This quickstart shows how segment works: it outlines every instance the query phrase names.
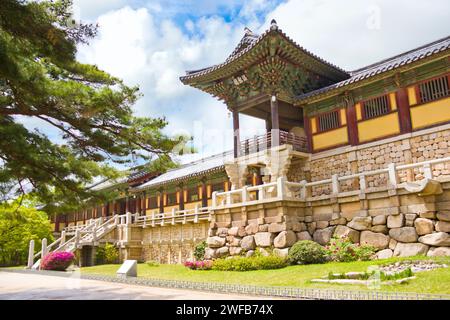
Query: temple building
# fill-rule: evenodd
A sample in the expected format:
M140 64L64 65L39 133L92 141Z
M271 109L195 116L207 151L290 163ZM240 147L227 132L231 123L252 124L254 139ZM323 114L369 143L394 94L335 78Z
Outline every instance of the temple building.
M163 263L178 263L192 258L195 245L204 240L208 242L207 258L245 254L258 248L265 248L283 256L297 240L311 239L324 245L334 236L348 235L355 241L375 245L382 257L420 254L449 255L450 233L450 36L354 71L346 71L306 50L289 37L272 21L270 28L259 36L246 28L244 36L224 62L194 71L188 71L180 79L184 84L203 91L222 101L232 114L234 150L186 164L162 174L144 171L132 172L125 180L100 182L95 188L120 188L124 190L121 198L98 207L51 217L55 232L60 236L58 250L82 250L85 265L92 264L92 252L95 247L110 241L120 248L122 259L157 260ZM266 134L248 139L240 139L240 113L266 121Z

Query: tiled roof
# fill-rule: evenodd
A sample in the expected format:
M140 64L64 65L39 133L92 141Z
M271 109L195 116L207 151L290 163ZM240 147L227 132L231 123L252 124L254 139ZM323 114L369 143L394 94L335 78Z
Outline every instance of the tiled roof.
M272 32L276 32L290 42L299 50L313 58L323 64L336 70L344 75L348 76L348 73L344 70L331 63L328 62L299 45L293 40L289 37L279 28L274 20L272 20L271 27L259 36L255 34L246 28L246 32L244 36L236 48L233 52L225 61L225 62L208 67L197 70L187 71L185 76L180 77L180 81L184 81L207 74L223 67L232 62L236 60L248 52L264 39L268 34Z
M169 171L135 188L140 190L184 179L195 176L201 175L206 173L220 170L224 168L225 162L233 159L231 151L198 160L184 165L178 168Z
M450 48L450 36L449 36L406 52L390 58L386 59L357 70L350 72L351 76L350 78L331 85L326 87L321 88L298 96L296 100L300 100L318 95L334 89L340 88L345 86L368 78L400 67L412 63L448 49Z

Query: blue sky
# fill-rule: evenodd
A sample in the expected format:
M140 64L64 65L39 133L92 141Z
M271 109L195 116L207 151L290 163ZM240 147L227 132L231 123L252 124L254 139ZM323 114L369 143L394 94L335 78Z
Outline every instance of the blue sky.
M174 134L183 132L193 134L198 154L186 157L184 161L232 149L232 121L225 105L204 93L182 85L178 78L187 70L197 69L221 62L229 55L242 36L246 26L259 33L267 29L272 18L276 19L279 27L298 43L319 56L347 70L353 70L449 35L450 25L450 6L448 0L418 1L396 0L371 0L367 1L353 0L340 1L334 0L251 0L247 1L227 0L205 1L154 0L74 0L75 18L99 23L99 35L90 45L79 47L78 60L97 65L102 69L125 80L128 85L139 85L144 97L133 107L137 115L144 116L165 116L169 122L167 133ZM242 137L249 137L263 132L264 123L257 119L241 117ZM26 123L31 127L39 127L58 142L60 133L32 119L26 119Z

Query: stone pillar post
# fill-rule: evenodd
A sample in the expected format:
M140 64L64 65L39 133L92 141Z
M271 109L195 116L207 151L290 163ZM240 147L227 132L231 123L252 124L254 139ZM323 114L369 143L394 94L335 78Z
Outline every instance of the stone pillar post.
M35 244L34 240L30 240L29 246L28 261L27 266L28 270L29 268L30 270L34 263L34 248Z
M275 95L274 94L271 98L270 102L271 110L271 122L272 126L271 133L271 138L272 144L270 146L275 147L280 145L279 128L279 118L278 107L278 103L277 99Z

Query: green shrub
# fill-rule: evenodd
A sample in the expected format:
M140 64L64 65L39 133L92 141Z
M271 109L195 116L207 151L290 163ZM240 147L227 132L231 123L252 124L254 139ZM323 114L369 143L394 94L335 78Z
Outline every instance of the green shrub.
M307 240L302 240L294 244L289 250L288 255L288 259L289 263L294 264L312 264L323 263L327 261L327 251L319 244L313 241Z
M150 261L146 261L145 264L150 267L157 267L161 264L159 262L152 260L148 260Z
M195 246L193 254L196 260L202 260L204 259L205 251L206 247L207 249L207 245L206 241L203 241Z
M330 244L326 248L328 254L333 261L344 262L359 261L367 261L371 259L375 252L375 247L368 245L355 244L347 237L343 237L339 238L335 238L331 239Z
M96 253L96 264L111 264L118 263L119 261L119 250L112 244L108 243L103 247L98 247Z
M231 258L225 259L218 259L214 260L212 269L222 271L241 271L260 270L277 269L285 267L287 264L286 259L274 255L266 256L262 256L249 257L235 256Z

